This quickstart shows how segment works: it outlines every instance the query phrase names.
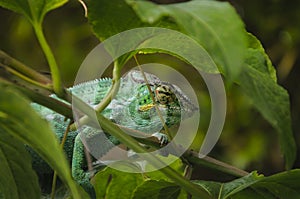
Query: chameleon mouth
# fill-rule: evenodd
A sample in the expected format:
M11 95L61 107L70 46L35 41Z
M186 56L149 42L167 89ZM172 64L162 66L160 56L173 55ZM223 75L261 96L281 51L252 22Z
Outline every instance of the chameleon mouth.
M151 103L152 104L143 105L139 107L139 111L147 111L153 108L154 106L155 108L155 104Z

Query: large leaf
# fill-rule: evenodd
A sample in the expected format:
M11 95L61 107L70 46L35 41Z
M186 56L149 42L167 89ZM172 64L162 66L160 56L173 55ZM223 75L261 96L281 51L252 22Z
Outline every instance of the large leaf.
M259 71L270 76L275 82L277 81L276 72L275 68L273 66L271 61L265 51L262 45L258 39L253 35L250 33L248 33L248 48L246 52L245 62L249 65L250 65Z
M96 48L98 55L103 51L98 50L102 47L106 49L109 53L112 58L111 61L116 59L120 57L127 58L122 60L123 61L131 57L137 51L145 53L151 53L160 52L167 53L185 61L193 65L199 69L208 73L219 73L218 69L211 57L204 48L195 41L186 35L177 31L172 30L163 28L151 27L143 27L145 28L140 28L129 30L113 36L106 40L102 42L102 44ZM101 63L105 66L104 62ZM107 56L105 53L103 56ZM126 56L121 56L125 54Z
M229 3L213 1L196 0L183 3L163 5L159 5L148 1L140 0L126 0L134 9L143 22L155 25L160 20L165 20L164 16L173 18L178 26L180 31L190 36L206 49L218 66L221 72L225 73L229 79L235 78L241 71L246 48L246 36L243 23L233 8Z
M241 64L244 57L244 53L246 49L245 34L243 24L234 10L228 3L224 3L211 1L193 1L185 3L165 5L157 5L148 1L127 1L131 7L126 4L124 0L120 0L106 1L91 1L89 5L89 20L93 27L95 34L103 41L108 38L124 31L147 26L153 26L165 28L169 28L177 30L194 40L203 50L195 50L191 45L186 44L186 40L169 40L172 38L162 37L157 41L162 45L170 44L180 46L182 51L189 51L189 55L199 51L204 51L206 57L200 56L196 63L198 63L197 68L203 71L216 73L217 69L213 63L213 70L203 67L198 67L200 63L209 58L217 64L222 72L226 73L229 78L237 76L241 69ZM130 43L137 39L141 39L139 34L132 34L131 38L126 38L126 42ZM167 51L160 51L157 45L151 52L163 52L174 55ZM147 43L147 40L151 39L151 35L142 41ZM124 44L120 43L117 47L124 48ZM175 19L173 20L162 16L170 16ZM188 61L180 56L176 56L182 59ZM114 13L112 16L110 13Z
M300 197L300 186L299 182L300 176L300 170L294 170L290 171L284 172L267 177L259 176L254 172L242 178L227 183L223 183L203 181L196 181L195 183L202 186L207 189L214 198L223 199L229 198L234 199L242 199L263 198L267 199L282 198L286 198L295 199Z
M128 173L116 170L109 167L107 167L103 170L98 172L95 176L92 181L93 182L96 193L96 197L99 198L108 198L106 199L115 198L132 198L134 190L136 189L136 187L142 183L144 179L142 174L138 173ZM125 165L117 165L119 166L126 167L126 170L131 170L131 167L135 165L133 165L128 164L128 165L123 164Z
M12 136L10 131L10 133L6 132L11 130L6 128L6 127L0 124L0 163L0 191L4 195L0 198L12 199L33 198L31 199L40 198L40 190L36 173L32 169L31 159L28 153L25 149L24 144ZM9 116L0 110L0 121L6 120Z
M141 174L142 173L126 173L121 171L107 167L103 170L98 172L92 180L96 193L97 198L119 198L117 197L126 198L163 198L167 196L170 198L177 198L174 196L178 196L182 198L186 198L187 193L183 190L176 184L171 183L172 181L162 172L158 170ZM133 171L137 172L137 168L141 169L140 166L132 163L116 162L113 167L115 168L119 168L122 170ZM185 168L181 160L176 160L169 166L177 172L183 175L184 169ZM153 166L146 164L146 170ZM162 158L166 160L173 157L169 157Z
M114 35L127 30L144 26L145 24L140 21L132 9L126 4L124 0L112 0L108 1L104 0L92 0L88 5L88 11L89 9L88 16L89 20L97 37L102 41Z
M168 166L170 167L175 171L181 175L184 176L184 172L186 171L186 166L182 161L181 159L177 159L176 156L170 155L170 154L166 157L161 156L160 159L166 163L166 164L169 162L173 162ZM151 180L160 180L171 181L169 177L164 174L161 170L157 170L150 164L146 164L145 168L149 171L153 171L152 172L148 172L147 175ZM175 162L174 160L175 158Z
M17 139L23 143L28 145L32 148L55 170L59 176L68 186L74 198L85 198L87 197L86 193L82 191L80 187L73 181L67 160L63 151L60 147L55 135L46 121L40 118L38 114L30 107L30 102L13 89L0 84L1 96L0 105L0 109L1 113L0 122L1 130L3 130L15 139ZM19 178L25 176L15 176Z
M158 180L146 180L142 185L137 188L134 194L134 199L141 199L139 198L148 199L171 199L178 198L179 195L181 190L179 186L173 183L172 183L162 180L156 181Z
M203 186L206 190L210 192L210 193L213 198L224 199L250 186L259 180L262 176L258 176L256 172L254 172L242 178L234 180L234 181L227 183L222 183L206 181L195 181L196 184Z
M0 0L0 6L6 8L23 15L33 24L41 24L46 13L56 8L61 6L67 2L69 0Z
M286 162L286 167L291 168L295 159L296 153L296 146L291 128L291 122L290 109L289 96L286 90L280 86L276 83L275 74L274 70L270 64L267 56L262 49L261 45L252 46L254 38L250 34L249 38L250 40L250 44L247 55L247 58L245 62L245 68L243 72L239 78L239 83L242 89L253 102L254 105L260 112L270 123L277 131L279 136L279 140L281 147L282 153L284 154Z

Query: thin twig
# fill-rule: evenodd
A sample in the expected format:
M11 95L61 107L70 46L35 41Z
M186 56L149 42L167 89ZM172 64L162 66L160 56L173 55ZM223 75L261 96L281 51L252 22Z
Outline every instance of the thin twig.
M52 184L51 199L54 199L55 197L56 182L57 180L57 173L55 170L53 176ZM70 130L71 121L70 121L64 133L64 135L61 141L60 146L62 150L64 147L64 145L67 139L68 134Z
M119 90L120 82L120 67L117 61L116 63L115 61L114 65L112 83L112 85L109 91L99 104L95 106L95 111L100 113L104 110L114 97L118 91ZM78 120L77 123L80 126L86 124L90 121L89 120L88 116L85 115ZM75 130L76 129L76 125L74 124L71 125L71 130Z
M201 165L207 168L209 168L238 177L242 177L247 175L250 174L246 171L245 171L233 166L208 156L206 156L203 158L199 158L198 153L192 150L189 150L184 153L184 157L190 162L193 164Z
M150 85L146 76L137 59L136 55L133 56L139 68L146 83L146 85L148 89L149 93L155 108L158 116L159 116L160 120L163 125L165 132L165 133L168 137L168 138L172 139L173 138L170 133L168 128L162 116L160 109L159 109L157 104L155 103L155 99L152 92Z
M85 17L89 16L88 15L88 10L86 5L84 1L82 0L78 0L81 5L83 6L85 14Z
M60 71L57 64L56 60L52 51L47 41L43 32L42 25L39 23L34 23L32 24L36 34L37 38L42 49L44 53L51 71L51 75L53 83L53 89L56 95L62 98L66 97L65 96L64 88L62 83Z

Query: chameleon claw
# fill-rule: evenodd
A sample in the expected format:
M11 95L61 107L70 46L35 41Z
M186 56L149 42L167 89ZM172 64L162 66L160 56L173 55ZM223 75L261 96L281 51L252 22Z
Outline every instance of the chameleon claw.
M164 145L168 144L169 140L167 136L168 135L166 135L162 133L157 132L157 133L152 134L152 136L153 136L157 138L158 138L160 145L160 146L164 146Z
M114 123L117 123L115 119L113 118L109 118L110 121Z

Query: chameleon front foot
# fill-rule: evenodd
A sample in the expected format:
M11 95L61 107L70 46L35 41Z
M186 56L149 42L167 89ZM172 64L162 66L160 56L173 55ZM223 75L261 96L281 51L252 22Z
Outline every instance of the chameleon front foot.
M152 136L153 136L157 138L158 138L160 145L160 146L164 146L164 145L168 144L169 140L168 136L165 134L157 132L157 133L152 134Z

